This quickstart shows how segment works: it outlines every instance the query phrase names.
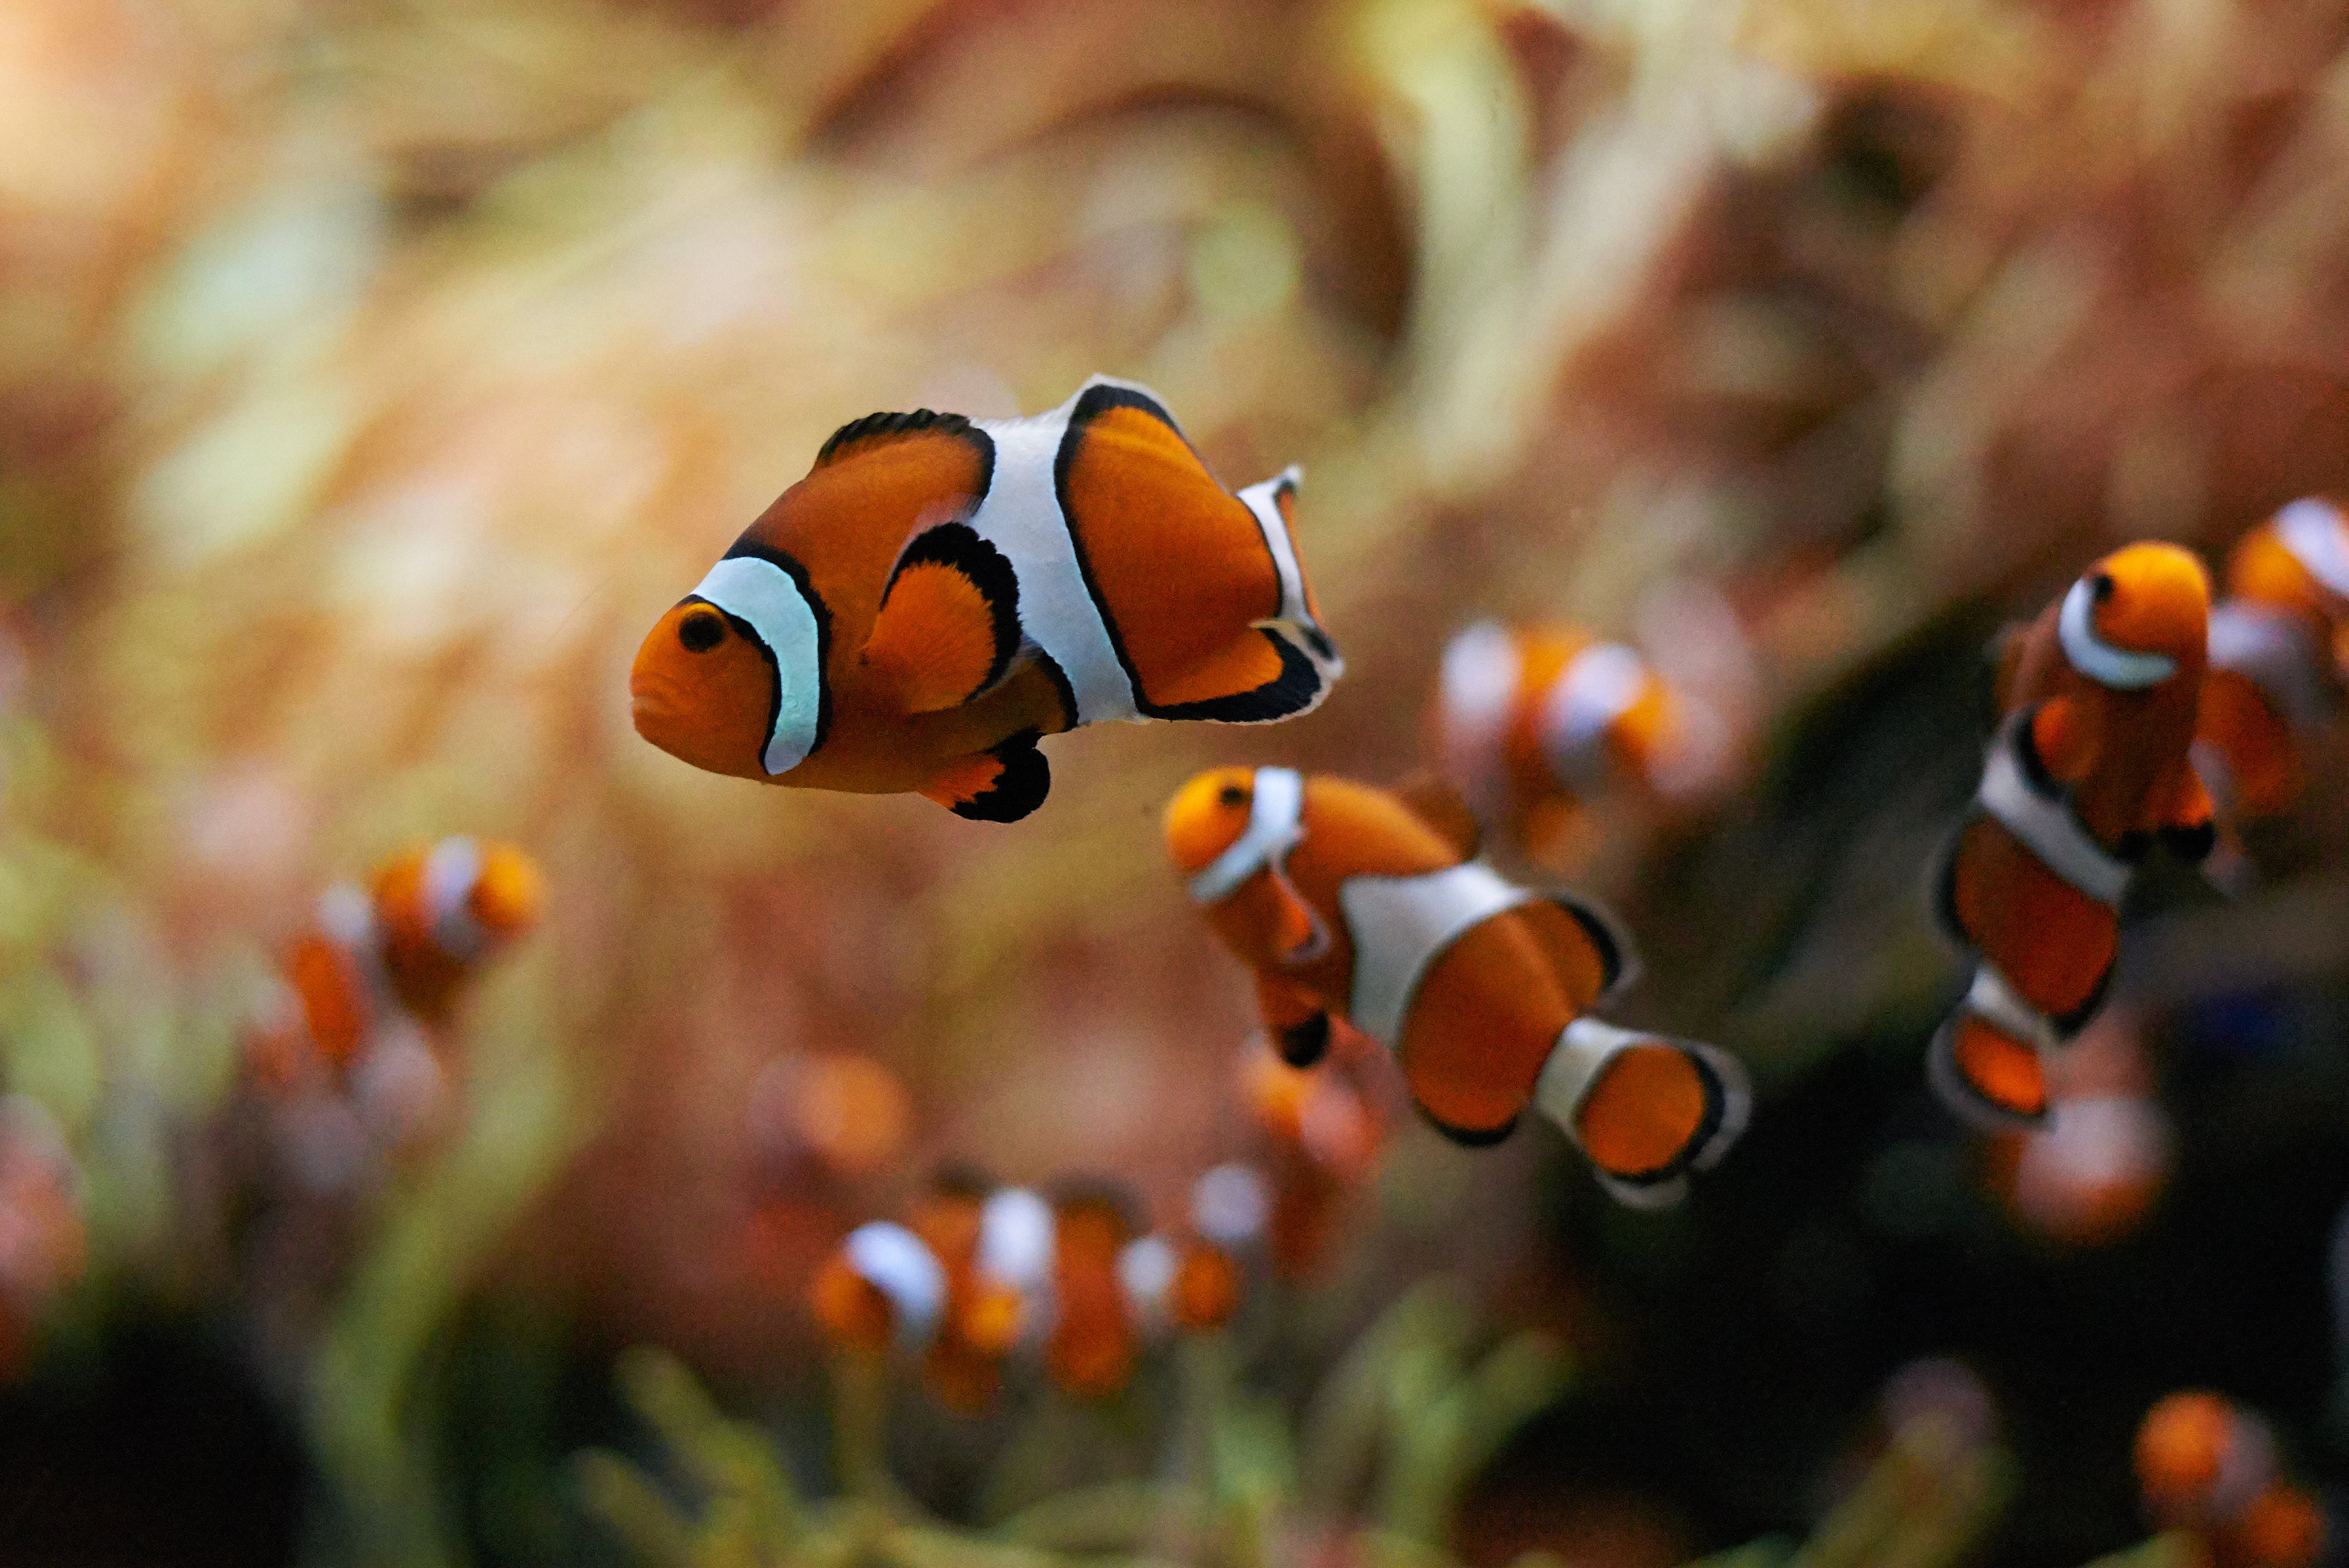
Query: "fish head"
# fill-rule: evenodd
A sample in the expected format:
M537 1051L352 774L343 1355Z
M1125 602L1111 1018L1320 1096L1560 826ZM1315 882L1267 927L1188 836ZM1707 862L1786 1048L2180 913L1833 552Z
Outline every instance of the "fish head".
M2206 656L2211 585L2200 561L2188 550L2164 543L2141 542L2107 555L2075 583L2066 597L2059 621L2059 634L2065 657L2079 673L2107 686L2126 690L2142 689L2168 681L2183 668L2199 669Z
M715 566L700 585L658 621L639 649L629 678L633 717L638 734L665 751L705 770L756 779L771 779L797 766L823 739L829 709L823 667L828 620L820 602L788 558L738 551Z
M1247 830L1253 806L1255 769L1242 766L1211 769L1195 776L1178 790L1166 807L1164 824L1168 852L1177 870L1187 877L1197 874L1227 851Z

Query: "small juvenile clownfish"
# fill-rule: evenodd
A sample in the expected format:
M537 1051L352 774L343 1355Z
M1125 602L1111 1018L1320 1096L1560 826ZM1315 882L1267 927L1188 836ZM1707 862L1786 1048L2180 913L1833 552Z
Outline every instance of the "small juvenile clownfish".
M1929 1075L1940 1097L1960 1115L1991 1130L2029 1128L2045 1119L2048 1101L2043 1058L2083 1027L2103 1001L2117 949L2119 911L2137 861L2156 837L2193 861L2207 855L2215 837L2211 801L2188 761L2205 663L2209 582L2192 554L2169 544L2136 543L2103 559L2004 648L1993 694L2002 717L1971 810L1940 863L1934 901L1944 929L1979 959L1969 993L1929 1048Z
M2204 782L2238 820L2274 816L2290 809L2306 782L2302 750L2308 738L2330 725L2341 710L2349 663L2349 519L2330 500L2304 497L2287 505L2240 541L2230 554L2225 573L2227 593L2209 617L2209 667L2201 692L2194 758Z
M1392 1049L1417 1107L1445 1135L1468 1145L1493 1144L1507 1135L1528 1103L1552 1118L1591 1161L1602 1185L1620 1202L1651 1208L1678 1201L1689 1172L1716 1164L1744 1128L1751 1100L1742 1067L1715 1047L1612 1027L1587 1012L1628 978L1630 948L1603 912L1573 897L1516 888L1475 859L1476 828L1455 797L1430 790L1415 801L1350 781L1278 769L1226 768L1196 776L1174 797L1164 818L1169 853L1218 936L1254 971L1265 1024L1291 1065L1310 1066L1326 1049L1333 1016Z
M2215 1393L2197 1390L2170 1394L2153 1405L2139 1427L2135 1444L2136 1467L2147 1511L2161 1528L2183 1531L2198 1540L2214 1568L2307 1568L2323 1556L2329 1532L2324 1511L2313 1496L2282 1477L2272 1434L2264 1421Z
M1711 707L1670 686L1632 648L1568 625L1511 626L1485 621L1457 634L1446 648L1429 725L1443 773L1478 818L1537 856L1546 852L1585 803L1622 789L1659 800L1682 801L1721 783L1729 764L1729 730Z
M1193 719L1256 724L1292 717L1317 707L1344 666L1321 624L1293 539L1296 468L1233 495L1215 480L1162 403L1144 388L1096 376L1051 413L1004 422L929 412L872 415L843 427L822 447L811 473L771 505L644 641L629 679L635 725L647 740L698 768L766 782L866 793L916 791L970 819L1015 821L1042 804L1050 779L1038 739L1103 719Z
M966 1414L985 1408L1000 1387L1003 1365L1031 1326L1051 1247L1051 1212L1038 1195L1018 1188L993 1189L949 1173L916 1212L909 1225L877 1221L853 1231L813 1283L811 1303L819 1323L836 1345L863 1353L879 1353L894 1346L922 1359L926 1384L944 1406Z
M305 1075L313 1061L338 1083L356 1068L386 1026L410 1019L431 1029L447 1026L462 989L488 963L537 923L543 900L539 874L530 856L512 846L457 836L395 856L377 870L369 892L340 882L321 895L312 923L288 943L279 969L286 993L278 1015L248 1040L247 1061L261 1081L284 1086Z
M1131 1198L1122 1188L1109 1183L1079 1181L1065 1184L1052 1208L1051 1327L1043 1346L1045 1371L1056 1387L1081 1398L1112 1398L1127 1387L1146 1344L1171 1332L1203 1333L1223 1326L1237 1309L1243 1290L1239 1266L1223 1248L1198 1233L1174 1239L1160 1233L1140 1234Z

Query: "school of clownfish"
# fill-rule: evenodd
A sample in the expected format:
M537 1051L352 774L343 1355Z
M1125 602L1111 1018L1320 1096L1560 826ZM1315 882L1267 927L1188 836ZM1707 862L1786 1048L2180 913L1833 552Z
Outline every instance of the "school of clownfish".
M1569 627L1479 624L1446 649L1427 727L1440 776L1393 789L1277 767L1211 769L1182 786L1164 810L1165 851L1205 921L1254 977L1263 1031L1238 1065L1239 1093L1265 1139L1261 1167L1221 1165L1198 1181L1185 1224L1145 1234L1131 1199L1106 1182L1071 1182L1048 1194L947 1171L905 1217L853 1230L812 1286L813 1315L842 1349L909 1355L948 1409L982 1408L1022 1353L1072 1395L1114 1394L1154 1339L1220 1327L1240 1306L1251 1253L1285 1278L1305 1274L1387 1129L1353 1075L1383 1047L1418 1112L1461 1144L1497 1142L1533 1108L1559 1126L1611 1197L1636 1208L1671 1204L1732 1149L1753 1110L1744 1070L1719 1047L1611 1026L1594 1012L1637 976L1631 941L1605 910L1574 893L1515 885L1478 858L1488 830L1536 854L1593 799L1623 791L1664 807L1720 791L1735 767L1730 723L1622 645ZM629 679L636 729L695 767L792 787L921 794L971 820L1014 821L1043 803L1050 779L1040 739L1107 718L1268 723L1309 713L1344 670L1306 579L1295 536L1296 469L1233 495L1215 480L1159 400L1142 387L1097 377L1050 414L999 422L920 411L854 420L645 638ZM2220 601L2196 557L2171 544L2135 543L2095 562L2035 620L1993 645L1996 722L1975 798L1938 864L1936 910L1975 964L1963 1000L1927 1048L1927 1077L1951 1110L1996 1132L2042 1126L2049 1115L2046 1068L2099 1010L2113 975L2122 902L2151 844L2199 861L2231 825L2288 810L2305 783L2304 742L2337 715L2349 666L2349 520L2328 501L2290 504L2231 552ZM396 856L364 888L337 884L284 950L277 1005L246 1036L244 1083L288 1119L282 1141L305 1186L329 1191L427 1135L444 1089L453 1008L467 985L539 919L540 872L522 849L458 836ZM2314 1516L2276 1469L2258 1419L2200 1394L2174 1396L2148 1414L2137 1453L2149 1511L2201 1537L2216 1563L2307 1562Z

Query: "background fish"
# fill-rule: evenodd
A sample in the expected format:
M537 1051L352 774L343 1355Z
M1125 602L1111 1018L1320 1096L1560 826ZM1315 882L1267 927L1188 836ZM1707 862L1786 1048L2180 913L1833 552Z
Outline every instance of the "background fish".
M2140 542L2104 558L2002 649L1993 693L2002 717L1972 810L1943 860L1935 896L1947 930L1981 956L1968 996L1929 1048L1930 1078L1953 1110L1990 1127L2030 1125L2045 1116L2047 1099L2041 1057L2085 1026L2104 997L2117 948L2119 911L2138 860L2158 836L2192 860L2207 854L2214 838L2211 801L2187 760L2205 664L2209 583L2199 560L2178 546Z
M1332 1016L1393 1047L1418 1109L1455 1141L1483 1145L1506 1138L1528 1103L1548 1114L1589 1157L1608 1190L1623 1201L1648 1206L1678 1199L1686 1171L1716 1163L1742 1130L1750 1100L1741 1068L1716 1048L1615 1029L1585 1015L1626 979L1631 954L1607 915L1573 897L1516 889L1474 860L1475 826L1449 791L1428 791L1420 812L1398 795L1340 779L1272 769L1221 769L1196 776L1171 801L1164 819L1169 851L1219 937L1253 969L1265 1021L1292 1065L1309 1065L1326 1050Z
M2294 805L2306 783L2305 747L2338 716L2345 671L2349 671L2349 521L2329 500L2302 497L2244 536L2229 554L2225 574L2226 595L2210 614L2208 670L2200 696L2194 756L2200 777L2235 820L2254 820L2281 813Z

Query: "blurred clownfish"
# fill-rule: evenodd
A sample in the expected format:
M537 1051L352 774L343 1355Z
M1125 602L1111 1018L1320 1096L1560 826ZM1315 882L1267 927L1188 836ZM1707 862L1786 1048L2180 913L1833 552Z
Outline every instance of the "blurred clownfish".
M2273 1437L2264 1422L2214 1392L2187 1391L2168 1395L2149 1408L2136 1436L2135 1461L2146 1510L2161 1528L2188 1532L2204 1546L2213 1568L2306 1568L2323 1556L2329 1532L2323 1510L2311 1495L2281 1476Z
M1309 1068L1295 1068L1283 1061L1261 1035L1243 1052L1240 1068L1242 1099L1269 1144L1270 1196L1268 1221L1272 1265L1278 1276L1293 1281L1309 1274L1327 1247L1340 1206L1378 1156L1382 1129L1359 1092L1327 1060Z
M2209 669L2202 689L2194 758L2204 781L2234 818L2251 820L2290 809L2306 782L2301 750L2307 738L2329 725L2343 707L2344 672L2349 672L2349 520L2329 500L2308 497L2290 503L2240 541L2228 558L2225 597L2209 617Z
M1584 803L1622 788L1655 799L1685 800L1720 784L1729 763L1729 730L1710 707L1671 687L1633 649L1568 625L1510 626L1486 621L1460 633L1446 648L1431 722L1434 749L1444 775L1479 818L1537 856L1546 853Z
M970 1414L985 1408L999 1388L1004 1361L1033 1326L1035 1305L1046 1282L1052 1236L1051 1209L1036 1194L1016 1187L987 1191L983 1183L950 1173L916 1211L910 1226L878 1221L853 1232L814 1281L813 1313L833 1342L851 1350L876 1354L894 1345L922 1359L926 1387L948 1408Z
M1586 1015L1627 977L1630 947L1601 912L1574 898L1516 888L1475 859L1475 824L1448 791L1430 790L1415 800L1324 775L1307 779L1290 769L1227 768L1196 776L1171 800L1164 823L1170 854L1218 935L1255 972L1263 1018L1291 1064L1310 1065L1326 1048L1332 1015L1393 1050L1418 1109L1454 1140L1479 1146L1506 1138L1528 1103L1552 1117L1592 1161L1602 1185L1620 1202L1652 1208L1679 1200L1689 1171L1715 1164L1743 1130L1751 1105L1743 1068L1718 1048L1615 1028Z
M1053 1208L1052 1327L1044 1346L1046 1374L1064 1391L1086 1398L1112 1398L1127 1387L1144 1344L1171 1331L1202 1332L1223 1326L1237 1309L1242 1289L1237 1265L1222 1248L1198 1235L1178 1240L1155 1233L1140 1235L1124 1191L1105 1183L1078 1182L1066 1185Z
M513 846L457 836L395 856L378 869L370 894L339 882L321 896L313 923L289 943L280 966L287 1004L248 1044L248 1060L264 1082L290 1083L314 1059L337 1081L356 1068L385 1025L409 1018L436 1029L447 1024L462 988L486 963L536 924L543 901L539 873L530 856Z
M21 1095L0 1097L0 1380L12 1379L26 1369L40 1317L57 1295L83 1273L88 1256L82 1175L56 1121L39 1103Z
M2081 1029L2103 1000L2117 948L2118 913L2137 861L2157 834L2186 857L2199 860L2214 841L2211 802L2188 761L2205 659L2209 583L2199 562L2184 549L2139 542L2104 558L2003 649L1994 694L2002 718L1971 813L1943 857L1935 900L1944 927L1980 959L1968 995L1930 1047L1930 1075L1939 1093L1958 1114L1991 1129L2034 1126L2047 1114L2043 1056Z
M630 678L635 724L646 739L696 767L761 781L868 793L917 791L970 819L1016 821L1042 803L1050 781L1039 738L1107 719L1282 720L1312 709L1343 669L1309 591L1292 533L1296 469L1233 495L1215 480L1157 397L1139 387L1095 377L1057 410L1024 419L982 422L925 411L869 416L843 427L824 444L809 476L782 494L644 641Z

